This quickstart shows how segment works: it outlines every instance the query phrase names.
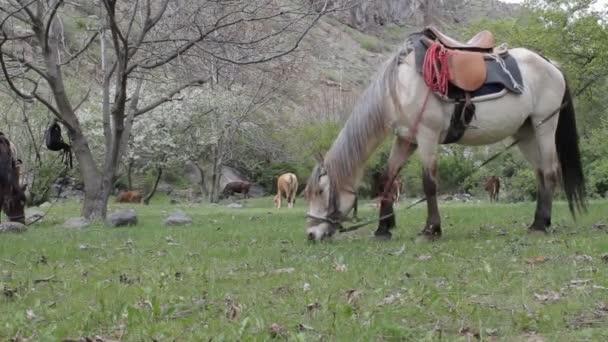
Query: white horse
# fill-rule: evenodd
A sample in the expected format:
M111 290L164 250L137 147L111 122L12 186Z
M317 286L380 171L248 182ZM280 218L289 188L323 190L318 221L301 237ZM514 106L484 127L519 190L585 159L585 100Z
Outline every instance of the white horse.
M429 90L422 76L416 69L413 54L408 54L404 48L389 59L381 68L359 101L338 137L324 157L319 157L307 184L305 195L309 204L307 229L308 239L319 240L333 235L352 208L364 165L376 148L391 134L396 135L387 167L388 180L393 179L410 156L417 148L423 164L423 187L427 202L427 220L421 234L430 239L441 237L441 224L437 201L437 168L438 146L446 135L454 105L431 93L425 107L424 102ZM585 209L585 192L573 103L564 75L557 66L534 52L521 48L509 49L510 55L517 61L523 78L523 94L508 93L499 98L476 103L476 113L470 125L458 143L465 145L483 145L495 143L509 137L516 139L520 150L536 171L538 188L536 213L529 230L544 231L551 225L552 198L556 184L561 179L572 214ZM384 198L380 212L381 219L375 235L381 238L390 238L395 222L390 199Z

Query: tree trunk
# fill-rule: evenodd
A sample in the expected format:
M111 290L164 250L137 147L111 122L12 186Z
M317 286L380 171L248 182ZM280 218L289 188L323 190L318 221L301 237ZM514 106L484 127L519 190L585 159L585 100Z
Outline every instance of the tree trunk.
M132 178L133 164L133 160L129 160L128 164L127 165L127 189L128 191L132 191Z
M200 181L199 188L200 186L201 196L204 198L209 196L209 190L207 184L205 180L205 172L201 166L197 163L193 163L197 169L198 169L201 176Z
M220 187L221 179L221 173L223 161L221 157L221 153L220 149L219 144L216 144L213 149L213 156L212 177L212 181L210 195L210 203L218 203L220 198L221 191Z
M149 205L149 203L151 199L154 195L156 191L162 175L162 167L159 166L157 169L157 176L153 185L153 186L148 195L147 194L143 201L145 205Z

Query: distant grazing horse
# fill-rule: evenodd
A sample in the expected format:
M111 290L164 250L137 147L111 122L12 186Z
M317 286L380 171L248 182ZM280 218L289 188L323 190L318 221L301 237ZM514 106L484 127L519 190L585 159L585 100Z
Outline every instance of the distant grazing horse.
M281 208L281 200L283 197L287 199L288 203L288 208L293 208L295 203L298 186L298 181L296 176L292 173L285 173L278 178L277 183L277 194L273 198L273 203L277 208Z
M500 188L500 181L498 177L496 176L492 176L486 179L484 189L488 192L490 199L491 203L493 201L498 201L498 199Z
M142 199L142 195L140 192L136 191L121 191L117 196L116 200L120 203L140 203Z
M11 142L0 131L0 211L4 211L10 221L25 223L25 215L24 210L26 201L25 190L25 184L22 188L19 183L19 161L15 159L15 149Z
M422 183L427 205L427 219L421 234L431 240L440 237L442 233L437 197L437 165L439 144L453 142L465 145L485 145L495 143L512 136L519 148L536 171L538 191L536 211L529 230L545 232L551 223L552 201L555 186L561 178L571 213L585 211L586 206L584 180L581 163L573 102L564 75L554 63L533 52L523 48L516 48L506 51L509 64L517 63L518 93L505 88L491 96L483 95L477 99L470 93L483 85L488 67L504 75L507 65L491 62L502 57L493 51L494 44L491 33L485 30L465 45L439 33L434 36L426 31L412 38L382 66L355 106L350 117L325 156L317 156L317 164L308 180L305 196L309 204L306 232L309 239L318 240L334 235L353 207L365 163L382 142L392 134L395 138L387 168L388 179L393 179L415 150L419 151L423 167ZM474 115L466 115L467 124L452 119L456 103L444 100L448 84L465 92L461 104L474 101ZM381 219L375 234L379 238L390 238L395 221L392 199L384 198L379 213ZM452 127L457 129L454 140L448 139ZM419 49L420 43L430 46L426 52ZM424 61L422 71L417 66L418 62L422 63L419 50ZM458 81L473 82L459 86Z
M232 196L236 193L240 193L243 194L243 198L248 198L249 190L250 192L251 183L246 181L237 181L233 182L227 183L222 193L225 197Z

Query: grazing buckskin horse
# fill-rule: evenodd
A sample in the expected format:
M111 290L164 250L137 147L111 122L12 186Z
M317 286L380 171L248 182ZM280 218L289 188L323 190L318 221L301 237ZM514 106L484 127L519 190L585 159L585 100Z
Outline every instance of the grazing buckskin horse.
M415 36L383 65L355 106L350 117L325 156L317 156L317 163L308 180L305 196L309 204L306 232L309 239L318 240L331 236L340 228L353 206L365 163L378 146L390 135L395 135L387 169L388 179L393 179L414 151L418 150L423 165L422 180L427 206L427 219L421 234L431 240L440 237L442 233L437 197L438 176L437 169L438 148L441 143L455 142L473 146L492 144L509 137L516 139L517 145L536 172L538 191L536 211L529 230L545 232L551 223L552 201L555 186L561 178L571 213L584 211L586 207L584 180L581 163L573 102L564 74L554 63L527 49L517 48L495 53L492 34L486 30L467 43L461 43L444 35L427 30ZM392 199L384 197L381 204L379 225L374 235L382 239L390 238L395 222ZM512 69L501 83L510 82L517 85L489 95L478 95L472 92L486 87L484 83L490 74L507 74L507 64L515 64L518 70ZM454 101L446 101L455 86L462 94L456 112ZM454 121L452 114L459 111L469 115L471 110L475 113ZM469 121L464 126L462 120Z
M246 181L234 181L236 182L231 182L227 184L222 192L223 195L227 197L228 196L232 196L236 193L240 193L243 194L243 198L248 198L248 194L251 186L251 183Z
M293 208L296 200L296 196L298 187L298 181L296 175L292 173L285 173L280 176L277 181L277 194L273 198L273 203L277 208L281 208L281 200L283 197L287 199L288 204L288 208Z
M487 192L488 192L490 199L491 203L493 201L498 201L498 199L500 188L500 181L498 177L496 176L491 176L485 181L485 185L484 187Z
M140 192L136 191L120 191L116 198L117 202L122 203L137 203L141 202L142 198L142 194Z
M4 211L9 220L25 224L25 214L24 210L26 201L25 191L26 185L20 187L19 180L19 163L15 158L15 149L12 143L0 131L0 212Z

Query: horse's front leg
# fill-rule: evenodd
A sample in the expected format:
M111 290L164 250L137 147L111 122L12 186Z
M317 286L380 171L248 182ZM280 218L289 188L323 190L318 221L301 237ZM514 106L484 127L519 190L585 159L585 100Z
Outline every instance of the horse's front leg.
M431 240L433 240L440 237L442 233L441 228L441 221L438 207L437 194L438 189L437 164L437 149L438 145L435 139L429 139L419 145L419 150L423 165L423 176L422 174L423 189L427 204L427 218L425 226L422 231L422 235Z
M389 231L396 226L396 221L393 208L393 199L390 192L393 183L399 172L404 164L415 150L417 145L401 137L396 137L392 147L388 162L388 167L386 173L386 182L381 200L379 218L386 217L379 220L378 228L375 233L375 236L381 239L390 239L392 235Z

